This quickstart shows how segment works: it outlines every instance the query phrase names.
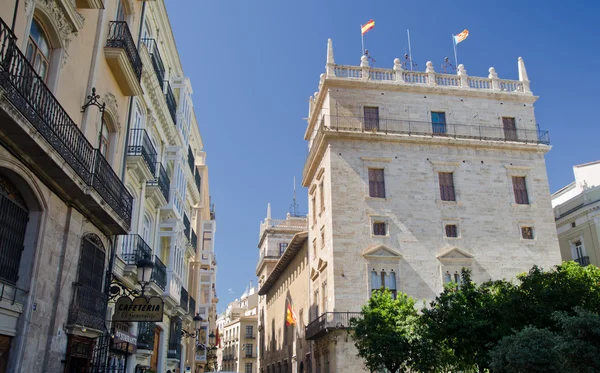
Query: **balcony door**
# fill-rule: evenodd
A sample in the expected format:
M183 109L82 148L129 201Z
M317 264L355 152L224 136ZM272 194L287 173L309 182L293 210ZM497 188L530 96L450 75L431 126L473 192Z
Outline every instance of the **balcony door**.
M503 124L503 128L506 141L507 140L517 140L517 134L516 127L515 118L504 117L502 118Z
M443 112L431 112L432 130L433 134L443 134L447 133L446 120L445 113Z

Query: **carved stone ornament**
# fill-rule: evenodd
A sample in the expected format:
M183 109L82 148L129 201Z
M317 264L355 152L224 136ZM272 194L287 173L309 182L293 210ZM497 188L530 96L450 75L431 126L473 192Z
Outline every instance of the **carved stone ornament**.
M115 96L111 93L107 93L103 96L102 100L104 104L105 102L106 107L115 121L114 125L117 127L115 131L120 132L121 128L121 124L119 116L119 110L117 100Z
M73 36L78 37L78 30L82 28L85 19L80 13L75 10L75 0L25 0L25 9L29 15L36 7L46 13L58 35L61 45L59 46L63 49L61 67L65 66L68 55L68 49Z

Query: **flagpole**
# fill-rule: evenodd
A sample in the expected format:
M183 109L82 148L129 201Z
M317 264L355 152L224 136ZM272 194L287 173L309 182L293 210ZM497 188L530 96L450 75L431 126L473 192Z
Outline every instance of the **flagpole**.
M412 72L412 64L413 66L412 59L411 44L410 40L410 36L409 29L407 29L408 44L409 52L409 59L410 69Z
M455 63L455 68L458 69L457 54L457 47L456 40L454 34L452 34L453 45L454 49Z
M362 24L360 25L361 31L361 44L362 48L361 53L361 58L362 56L363 54L364 56L364 50L365 52L364 45L364 38L362 30L363 25Z

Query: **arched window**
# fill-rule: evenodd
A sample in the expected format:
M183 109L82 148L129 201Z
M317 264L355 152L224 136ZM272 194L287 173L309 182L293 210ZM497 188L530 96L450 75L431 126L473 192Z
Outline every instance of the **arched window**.
M19 275L19 271L22 252L24 244L26 229L29 218L29 211L18 189L6 178L0 174L0 282L6 282L12 285L16 285Z
M105 123L102 126L100 136L100 151L105 158L107 158L108 151L110 146L110 135L109 130Z
M33 19L30 30L29 38L26 53L26 57L36 71L45 82L47 81L49 67L49 63L51 56L51 47L46 33L43 28L37 20Z
M81 254L79 263L78 278L78 283L83 286L89 287L98 292L102 292L102 287L105 274L104 263L105 265L105 250L101 240L96 234L89 234L83 237L81 247Z

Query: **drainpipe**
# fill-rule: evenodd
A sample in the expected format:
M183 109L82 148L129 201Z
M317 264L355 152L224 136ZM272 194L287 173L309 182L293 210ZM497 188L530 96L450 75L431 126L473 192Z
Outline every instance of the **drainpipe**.
M86 88L86 95L90 93L95 84L96 80L98 63L100 57L100 53L99 53L102 48L102 37L104 34L104 21L106 17L105 9L101 9L98 14L97 21L97 27L92 56L90 63L90 71ZM85 134L90 115L90 111L86 110L82 115L81 126L81 131ZM99 141L98 146L99 148Z
M132 110L133 106L133 95L129 99L128 109L128 113L126 129L125 144L125 150L123 156L122 166L121 173L121 180L124 181L126 168L127 146L128 146L130 131ZM141 14L137 45L138 52L141 45L141 37L144 21L147 2L143 1L142 10Z
M13 18L12 23L11 29L14 35L15 32L15 29L16 21L19 5L19 0L16 0L15 3Z

